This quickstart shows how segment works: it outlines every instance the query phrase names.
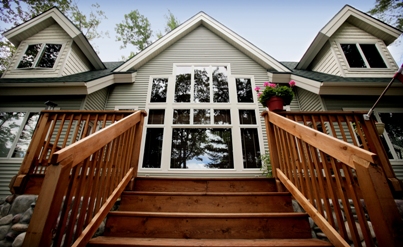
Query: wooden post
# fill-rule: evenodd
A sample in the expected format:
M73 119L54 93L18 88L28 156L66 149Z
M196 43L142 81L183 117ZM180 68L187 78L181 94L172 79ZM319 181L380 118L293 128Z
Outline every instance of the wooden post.
M139 160L140 151L142 136L144 123L144 119L147 115L146 111L143 110L137 113L141 114L140 115L140 121L137 123L135 131L134 146L131 163L131 167L133 167L133 177L136 177L137 175Z
M384 174L382 168L356 156L353 156L353 162L356 168L358 181L362 189L362 193L369 216L373 226L379 246L403 246L403 222L400 215Z
M49 166L46 172L44 180L31 220L35 224L29 224L29 226L22 247L32 247L51 246L52 238L52 229L55 225L58 217L65 192L69 182L69 176L72 165L73 158L70 156L59 164Z

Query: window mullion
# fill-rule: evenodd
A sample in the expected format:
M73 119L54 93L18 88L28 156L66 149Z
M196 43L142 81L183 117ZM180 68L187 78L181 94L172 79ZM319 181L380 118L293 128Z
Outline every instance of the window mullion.
M39 62L43 55L46 45L46 43L41 43L41 48L36 57L33 63L33 64L32 68L36 68Z
M361 46L357 43L356 45L359 52L363 60L367 67L367 68L371 68L368 61L367 60L367 59L361 48Z

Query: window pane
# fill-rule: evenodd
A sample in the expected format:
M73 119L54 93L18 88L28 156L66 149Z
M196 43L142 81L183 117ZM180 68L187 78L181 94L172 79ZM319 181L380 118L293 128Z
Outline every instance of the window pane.
M62 45L60 44L46 44L44 49L43 54L37 66L37 67L52 68L53 68L54 64L61 49Z
M363 60L360 54L356 45L357 44L341 44L341 47L347 60L350 67L351 68L366 68L365 62Z
M33 64L38 53L39 53L42 44L32 44L34 45L29 45L19 64L17 68L26 68L33 67Z
M210 109L194 109L194 124L210 124Z
M180 128L176 129L173 129L172 138L171 168L186 169L230 169L234 168L233 159L232 144L231 129L205 129L201 128L197 129L185 128Z
M21 158L25 157L25 155L31 140L37 123L39 119L40 114L38 113L30 113L30 114L20 136L13 153L12 157L17 158Z
M153 110L149 110L148 123L149 124L164 124L164 118L165 110L159 110L151 109Z
M257 129L243 128L241 131L242 146L243 160L244 168L259 168L261 167L260 156L261 155L260 150Z
M239 110L239 118L240 124L256 124L256 120L255 111L253 110Z
M228 74L226 66L217 66L217 67L213 69L212 75L213 79L213 87L214 99L213 97L214 102L229 102L228 77L227 79Z
M161 166L162 145L163 137L163 128L148 128L147 131L146 135L146 139L144 151L143 164L143 168L160 168Z
M209 71L209 67L195 67L194 72L194 102L210 102L210 84Z
M151 95L150 102L166 102L167 87L168 83L168 78L154 78L152 84Z
M252 102L253 104L253 93L252 89L251 80L248 78L237 78L236 80L237 94L238 102Z
M19 130L23 122L26 113L20 112L0 112L0 157L7 157L14 142L17 136Z
M230 110L216 109L214 111L214 124L218 124L222 125L227 124L231 124L231 121Z
M375 44L360 44L361 49L365 56L371 68L387 68L387 67L382 58Z
M175 90L174 102L190 102L191 86L191 67L177 67L176 81Z
M402 124L403 120L403 113L378 113L381 119L381 120L385 125L385 130L391 142L393 147L392 147L396 153L398 159L403 159L403 128Z
M173 124L190 124L190 110L182 110L174 109L173 118Z

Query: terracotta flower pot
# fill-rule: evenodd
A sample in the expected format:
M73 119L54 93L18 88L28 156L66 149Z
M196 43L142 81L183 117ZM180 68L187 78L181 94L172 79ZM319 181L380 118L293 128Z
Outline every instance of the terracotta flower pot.
M275 96L274 96L270 98L270 99L266 101L266 105L269 109L269 111L282 111L283 109L283 98Z

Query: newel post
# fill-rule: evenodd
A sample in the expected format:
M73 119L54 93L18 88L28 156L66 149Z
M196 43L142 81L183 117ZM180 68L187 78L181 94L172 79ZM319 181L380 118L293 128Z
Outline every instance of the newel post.
M138 112L140 115L140 119L137 123L135 127L135 131L134 146L131 163L131 167L135 168L134 169L134 172L133 177L136 177L137 175L138 166L139 162L140 150L142 137L144 122L145 117L147 116L147 112L143 110L142 110Z
M272 168L272 172L273 176L276 180L277 189L280 193L281 192L285 191L285 187L282 184L277 175L277 168L280 168L278 151L276 142L274 130L274 126L270 121L270 112L266 111L265 111L260 115L264 117L265 121L266 130L267 138L269 146L270 158Z

